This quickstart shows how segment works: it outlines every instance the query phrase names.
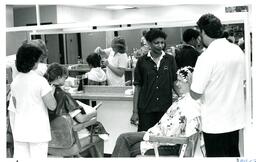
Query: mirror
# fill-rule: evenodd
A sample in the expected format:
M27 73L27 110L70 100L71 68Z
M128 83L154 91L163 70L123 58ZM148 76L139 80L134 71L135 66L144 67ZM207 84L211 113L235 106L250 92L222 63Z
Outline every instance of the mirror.
M89 71L89 67L86 61L87 56L92 52L93 52L95 48L99 46L104 49L110 47L111 41L116 35L122 37L126 40L127 48L127 55L133 55L136 50L141 48L141 43L140 43L143 30L148 30L151 28L134 28L136 29L122 30L98 31L75 33L49 34L35 35L31 35L32 39L40 38L45 40L49 52L48 63L56 62L69 65L75 64L82 63L82 64L70 70L70 76L74 77ZM166 41L166 49L170 49L175 46L184 42L182 40L182 35L185 30L189 28L197 28L190 24L189 26L182 26L166 27L164 26L160 28L168 35ZM241 46L244 50L244 23L236 23L234 24L224 24L225 30L229 36L230 41L234 43L238 44L242 42ZM126 81L133 80L133 70L127 70L125 74Z
M127 54L129 55L134 52L135 49L139 49L141 47L140 42L141 37L144 30L149 30L149 28L142 28L140 29L123 30L115 31L109 31L87 32L78 33L56 34L32 35L32 39L36 39L40 38L45 40L49 51L48 63L57 62L64 64L77 64L79 60L77 59L82 59L82 63L86 64L86 58L90 53L94 51L95 48L99 46L104 49L110 47L111 41L116 35L122 37L126 40L127 48ZM160 28L168 35L166 41L166 48L171 48L169 47L175 46L182 43L182 35L185 30L189 28L195 28L195 26L188 26L184 27L166 27ZM237 44L243 39L244 41L244 25L241 23L237 23L235 24L228 24L224 25L225 29L228 33L233 41Z

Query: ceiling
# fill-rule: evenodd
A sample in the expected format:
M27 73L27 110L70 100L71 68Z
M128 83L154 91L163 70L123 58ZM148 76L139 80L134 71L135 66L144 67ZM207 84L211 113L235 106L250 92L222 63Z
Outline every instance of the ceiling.
M89 8L95 9L110 10L114 10L116 9L107 8L107 6L113 6L117 7L120 6L124 6L129 7L125 9L129 9L143 8L160 7L165 5L155 4L128 4L122 5L112 4L114 5L110 4L106 4L94 5L85 5L81 4L83 5L66 5L64 6L69 6ZM12 6L14 9L23 8L35 7L35 5L9 5L7 6ZM47 4L42 4L45 5ZM48 4L51 5L53 4Z

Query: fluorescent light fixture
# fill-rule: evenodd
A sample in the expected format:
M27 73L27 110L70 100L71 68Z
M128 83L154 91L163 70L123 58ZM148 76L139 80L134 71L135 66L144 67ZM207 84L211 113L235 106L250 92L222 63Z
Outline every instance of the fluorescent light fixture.
M128 9L135 8L133 6L129 6L119 5L115 5L111 6L106 6L107 9L120 10L124 9Z

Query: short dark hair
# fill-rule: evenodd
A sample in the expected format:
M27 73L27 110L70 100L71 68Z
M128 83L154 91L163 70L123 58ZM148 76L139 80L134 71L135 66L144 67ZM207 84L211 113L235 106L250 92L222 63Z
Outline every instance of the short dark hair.
M200 17L200 18L197 22L198 28L199 26L200 31L204 30L205 34L210 37L213 38L222 38L223 36L223 26L219 18L218 18L212 14L208 13L209 14L205 14Z
M198 31L194 29L186 29L183 33L183 41L187 43L191 40L193 39L191 38L197 39L198 38L200 34L199 31Z
M151 29L146 33L145 38L148 42L152 42L154 40L158 38L161 38L166 39L167 38L167 34L161 30L156 28L152 28L154 29Z
M26 43L25 43L18 49L16 57L16 62L15 62L17 70L20 72L25 73L27 73L32 70L35 65L35 63L39 61L39 57L40 58L42 54L42 50L40 48L30 44Z
M101 65L101 56L99 54L95 53L92 53L88 55L86 59L87 63L93 67L96 68L96 67L100 67Z
M113 46L117 51L117 52L121 53L125 53L126 49L126 43L124 38L119 37L115 37L112 41L111 45L113 49Z
M44 60L46 58L48 58L48 51L45 41L41 39L35 39L33 40L26 40L22 43L24 44L24 43L33 45L40 48L42 50L42 54L40 58L40 62Z
M51 63L47 69L46 74L45 72L44 77L49 81L47 82L51 82L59 78L59 77L68 76L68 70L65 66L58 63L52 63L52 65Z

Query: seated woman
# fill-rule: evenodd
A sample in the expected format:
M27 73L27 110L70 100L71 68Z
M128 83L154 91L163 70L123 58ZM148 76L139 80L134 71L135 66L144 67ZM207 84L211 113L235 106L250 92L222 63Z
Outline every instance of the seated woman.
M178 80L177 85L179 88L179 92L181 95L171 106L156 125L152 127L145 132L132 132L121 134L118 138L114 149L111 157L134 157L141 154L143 155L148 150L153 148L153 144L148 141L150 135L163 136L175 137L179 136L188 137L194 134L199 131L200 122L199 118L200 114L199 109L199 103L193 100L190 96L189 91L189 87L190 87L193 68L189 67L185 67L177 70L177 76Z
M66 79L67 79L68 75L68 71L66 67L57 63L52 63L54 64L50 64L44 76L48 81L50 85L52 85L55 90L54 92L54 96L58 105L54 111L49 111L48 110L50 122L58 116L65 114L69 114L74 120L76 122L80 123L85 122L90 120L92 118L88 118L87 114L97 110L87 110L81 106L73 99L71 95L63 90L62 90L61 86L63 86ZM100 134L99 136L103 138L103 139L108 137L108 134L100 122L98 122L93 126L95 127L94 132L95 133ZM78 133L79 137L80 137L84 136L81 134L88 134L87 130L86 129L82 132L84 133L80 132Z
M87 62L91 70L83 75L82 74L82 79L87 78L88 80L88 85L106 85L107 83L106 73L102 70L101 65L101 56L96 53L91 53L86 59Z

